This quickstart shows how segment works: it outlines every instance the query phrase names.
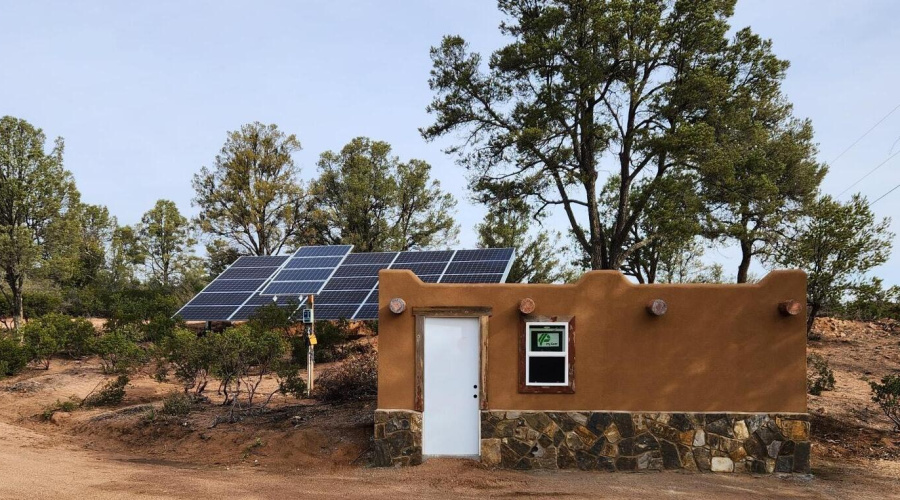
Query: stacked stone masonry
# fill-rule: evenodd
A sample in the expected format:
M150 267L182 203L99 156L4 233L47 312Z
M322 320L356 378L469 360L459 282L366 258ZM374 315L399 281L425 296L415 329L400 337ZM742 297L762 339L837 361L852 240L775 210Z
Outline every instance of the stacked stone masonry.
M381 467L415 465L422 464L422 414L414 411L398 410L375 410L374 464Z
M486 411L481 416L481 458L486 465L517 469L570 469L620 471L663 470L677 469L706 472L787 473L809 473L809 422L806 414L748 414L577 412Z

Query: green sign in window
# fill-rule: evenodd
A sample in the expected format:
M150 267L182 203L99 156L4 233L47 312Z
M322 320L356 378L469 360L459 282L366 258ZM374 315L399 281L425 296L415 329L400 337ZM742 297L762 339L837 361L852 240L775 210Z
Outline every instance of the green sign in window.
M531 352L562 352L563 348L564 326L554 326L534 326L530 327L531 347Z

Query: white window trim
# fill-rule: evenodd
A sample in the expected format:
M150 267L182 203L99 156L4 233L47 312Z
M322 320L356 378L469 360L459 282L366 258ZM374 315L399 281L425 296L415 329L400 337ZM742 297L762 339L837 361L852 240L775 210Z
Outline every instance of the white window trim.
M525 342L526 346L525 355L525 380L526 386L549 387L563 387L569 385L569 322L526 322L525 327ZM529 359L533 357L560 357L564 358L564 381L560 383L552 383L530 382L530 366ZM531 337L531 326L558 326L563 325L563 336L561 343L563 350L559 352L537 351L532 352Z

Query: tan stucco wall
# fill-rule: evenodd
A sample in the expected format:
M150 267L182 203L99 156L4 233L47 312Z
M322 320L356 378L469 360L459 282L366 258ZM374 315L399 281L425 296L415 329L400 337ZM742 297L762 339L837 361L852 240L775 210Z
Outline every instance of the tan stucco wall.
M494 308L489 324L487 398L490 409L722 412L806 412L806 361L805 310L789 318L778 313L778 302L791 299L805 303L806 278L802 271L774 271L757 284L729 285L696 284L684 285L634 285L616 271L591 271L574 285L487 284L483 285L425 284L409 271L380 272L379 373L378 407L384 409L413 409L415 380L415 322L411 309L418 307L474 306ZM518 394L518 338L520 326L519 300L531 296L539 315L575 315L576 327L575 394ZM647 314L645 305L657 297L668 302L668 312L659 318ZM406 300L407 311L395 316L386 307L394 296Z

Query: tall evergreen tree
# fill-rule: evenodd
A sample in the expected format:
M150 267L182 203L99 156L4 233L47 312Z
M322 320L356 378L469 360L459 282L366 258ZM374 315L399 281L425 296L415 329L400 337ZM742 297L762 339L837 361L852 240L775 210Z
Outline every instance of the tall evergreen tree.
M737 272L737 283L746 283L752 258L770 251L779 237L778 228L801 216L804 208L815 196L826 169L815 161L816 150L811 123L794 119L791 106L781 92L781 83L789 64L771 54L771 42L763 40L746 29L737 32L736 41L723 56L716 74L728 85L709 85L710 93L720 89L728 92L709 101L713 106L708 110L709 122L715 131L716 140L699 149L698 159L702 193L708 205L704 233L711 238L737 243L742 253Z
M49 153L45 148L46 138L42 130L21 119L6 116L0 119L0 266L7 289L1 289L13 313L13 322L17 331L24 318L23 291L27 280L50 260L45 245L50 245L51 241L58 232L53 232L53 224L79 203L79 197L72 175L63 168L63 141L58 137Z
M427 140L459 133L464 138L451 149L470 172L475 186L513 185L517 195L526 197L540 212L549 208L562 208L573 236L591 269L620 269L636 251L655 241L657 230L649 226L635 230L667 176L698 167L697 151L709 148L717 139L709 110L734 93L729 79L722 75L722 57L752 49L747 36L727 37L735 0L624 0L502 0L497 3L506 18L499 29L513 41L493 53L487 62L469 50L464 38L449 35L431 52L433 67L429 83L436 96L428 109L436 121L421 132ZM601 201L603 166L613 173L612 200Z
M216 157L212 168L205 167L192 179L196 194L193 203L201 209L196 221L200 229L215 239L223 239L251 255L270 255L278 253L297 236L305 224L303 216L306 205L305 192L299 178L300 169L295 165L292 155L301 149L300 143L294 134L287 135L276 126L256 122L242 126L239 131L229 132L226 142Z
M174 202L167 200L158 200L153 208L144 214L136 232L145 259L145 264L148 274L153 281L166 287L174 285L187 275L193 262L192 247L196 242L192 236L189 222L179 211Z
M458 235L458 227L452 216L456 203L454 197L440 188L440 183L430 177L431 166L420 160L403 161L391 154L391 145L359 136L344 146L340 152L324 152L319 161L320 176L312 185L314 205L317 211L316 218L322 226L323 242L329 244L354 244L357 251L407 250L450 246Z

